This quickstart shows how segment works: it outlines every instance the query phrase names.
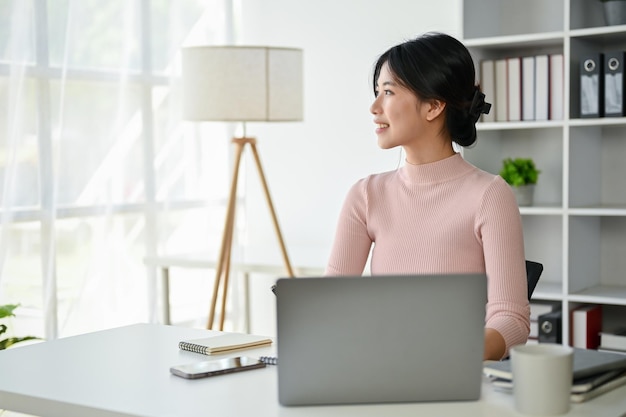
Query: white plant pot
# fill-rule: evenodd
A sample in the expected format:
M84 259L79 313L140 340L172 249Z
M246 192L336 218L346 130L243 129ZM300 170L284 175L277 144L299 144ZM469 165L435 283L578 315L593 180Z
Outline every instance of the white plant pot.
M518 206L533 206L535 184L519 186L513 186L512 189L514 193L517 200Z
M622 0L609 0L602 3L604 10L604 15L606 24L610 26L615 25L619 25L626 24L626 1Z

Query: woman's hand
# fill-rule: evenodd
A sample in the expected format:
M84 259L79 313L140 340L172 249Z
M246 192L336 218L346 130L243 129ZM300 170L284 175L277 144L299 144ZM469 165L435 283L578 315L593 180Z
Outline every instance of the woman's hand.
M505 341L501 334L497 330L489 328L485 328L485 333L484 360L501 360L506 350L506 346Z

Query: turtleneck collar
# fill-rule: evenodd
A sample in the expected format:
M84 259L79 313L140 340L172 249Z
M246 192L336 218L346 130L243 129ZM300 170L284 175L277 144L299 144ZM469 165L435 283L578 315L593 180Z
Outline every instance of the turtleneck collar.
M406 163L399 169L399 173L402 179L409 183L416 184L438 183L448 181L461 176L472 170L473 166L463 159L459 152L447 158L435 162L417 165Z

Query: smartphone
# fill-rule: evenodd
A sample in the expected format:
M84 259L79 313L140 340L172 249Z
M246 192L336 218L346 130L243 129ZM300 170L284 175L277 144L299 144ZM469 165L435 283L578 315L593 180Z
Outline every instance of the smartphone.
M194 363L175 366L170 368L170 372L174 375L188 379L194 379L207 377L248 370L266 367L266 364L258 359L250 357L234 357Z

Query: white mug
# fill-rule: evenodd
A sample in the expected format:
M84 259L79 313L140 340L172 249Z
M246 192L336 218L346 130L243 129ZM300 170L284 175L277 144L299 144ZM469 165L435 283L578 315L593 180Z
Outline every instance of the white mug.
M558 344L542 343L533 345L519 345L511 348L511 356L513 376L513 386L515 402L515 408L522 414L543 416L565 414L570 410L570 399L573 377L573 351L571 347Z

